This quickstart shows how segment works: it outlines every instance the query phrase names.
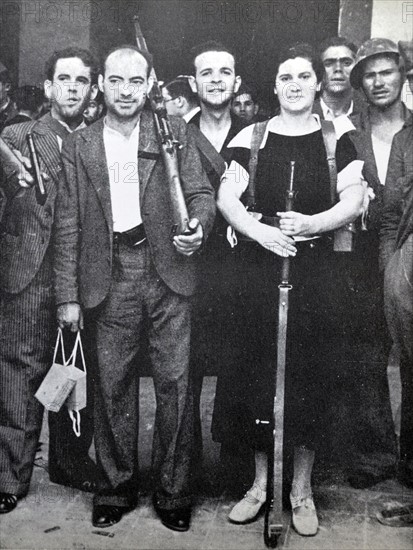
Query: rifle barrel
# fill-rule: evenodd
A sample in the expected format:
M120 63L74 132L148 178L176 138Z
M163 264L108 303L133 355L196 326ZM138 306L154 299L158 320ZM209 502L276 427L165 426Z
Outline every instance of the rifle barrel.
M177 151L181 147L174 138L161 89L157 80L154 68L152 68L151 77L154 81L149 96L150 104L154 117L161 153L164 163L169 185L174 223L173 228L173 232L180 234L191 232L188 227L189 217L179 175L179 167ZM149 51L139 23L139 17L135 15L134 22L137 46L143 51L150 53Z

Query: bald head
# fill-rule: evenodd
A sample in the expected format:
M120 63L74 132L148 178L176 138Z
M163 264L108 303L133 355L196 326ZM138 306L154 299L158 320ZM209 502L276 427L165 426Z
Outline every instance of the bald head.
M107 61L109 57L120 52L126 52L127 55L133 52L140 54L145 60L147 65L147 76L149 77L151 71L153 66L152 57L149 53L133 45L125 44L127 45L118 46L113 48L109 51L104 59L103 64L103 72L105 75Z
M109 117L113 117L120 120L136 119L144 106L146 99L151 87L151 83L148 77L150 70L150 66L145 56L141 52L129 47L123 47L115 50L108 54L104 63L104 74L99 76L99 88L103 92Z

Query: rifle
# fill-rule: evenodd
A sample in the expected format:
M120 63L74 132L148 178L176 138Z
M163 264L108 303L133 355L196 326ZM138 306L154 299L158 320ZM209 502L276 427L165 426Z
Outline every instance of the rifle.
M283 258L281 277L281 282L279 286L279 303L277 337L277 362L276 385L273 408L273 460L268 460L268 499L265 517L264 536L265 545L275 548L279 539L283 534L282 509L283 475L283 453L284 419L285 376L286 362L287 332L289 301L289 291L293 288L289 281L290 257ZM291 161L289 187L286 194L286 211L293 211L294 192L293 188L294 178L295 161Z
M161 90L156 75L154 68L152 68L150 76L153 81L153 85L149 95L149 99L154 118L158 140L168 180L173 214L173 220L174 224L172 229L173 233L177 234L192 233L188 226L189 217L181 184L180 180L179 171L178 157L177 153L181 146L178 141L174 138ZM144 36L140 27L138 16L134 16L134 21L137 45L141 50L149 53Z
M31 132L26 135L26 140L29 150L30 157L33 173L35 189L36 198L38 205L44 205L47 199L47 192L45 188L43 178L41 173L39 160L37 152L34 141L33 135Z

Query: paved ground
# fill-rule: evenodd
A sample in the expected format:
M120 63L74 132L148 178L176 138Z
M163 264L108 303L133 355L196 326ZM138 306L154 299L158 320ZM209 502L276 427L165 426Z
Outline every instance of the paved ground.
M214 391L214 378L208 378L204 385L202 410L205 447L205 476L213 483L200 495L194 511L191 531L183 534L173 532L163 527L158 520L151 506L149 487L144 487L138 508L124 517L120 523L110 529L98 530L91 526L91 495L50 483L46 472L44 459L47 455L47 429L43 434L43 457L39 458L28 497L20 502L16 510L11 514L0 516L0 549L132 549L249 550L264 549L263 534L264 518L245 526L236 526L227 522L227 514L235 501L234 497L220 491L214 483L217 471L219 449L210 439L209 430ZM320 529L316 537L304 538L298 535L288 526L283 547L293 550L413 550L413 529L384 527L377 522L375 515L384 505L392 502L405 503L413 501L413 490L409 491L394 481L383 482L370 491L355 490L346 485L337 471L325 473L315 481L314 493L320 520ZM144 378L141 385L142 409L140 431L140 465L143 477L148 478L154 411L154 398L151 378ZM289 513L285 511L285 525L289 526Z

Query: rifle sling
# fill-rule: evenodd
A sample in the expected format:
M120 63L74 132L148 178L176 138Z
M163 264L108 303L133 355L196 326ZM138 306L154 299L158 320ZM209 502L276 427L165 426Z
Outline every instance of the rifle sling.
M337 139L333 122L324 120L321 120L321 126L324 144L326 151L330 182L330 190L331 204L334 205L337 201L337 175L336 152Z
M269 120L259 122L254 125L250 148L249 171L249 183L244 195L244 202L248 210L254 210L256 197L255 191L256 187L255 185L259 150L264 137Z

